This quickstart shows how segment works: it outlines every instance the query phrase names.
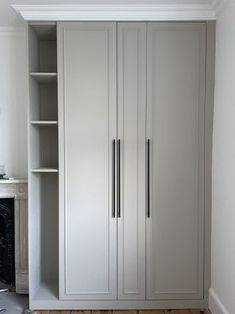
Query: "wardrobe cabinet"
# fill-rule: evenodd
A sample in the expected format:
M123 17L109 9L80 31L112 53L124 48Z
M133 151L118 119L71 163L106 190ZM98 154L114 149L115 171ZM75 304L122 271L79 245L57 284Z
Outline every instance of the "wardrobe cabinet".
M29 54L43 60L44 67L37 69L36 80L30 76L30 112L35 115L35 106L44 106L42 113L48 112L45 107L54 109L55 114L47 121L39 115L39 123L29 124L30 138L30 163L35 164L34 144L39 145L38 150L45 148L47 157L39 170L30 172L29 184L31 188L30 241L30 308L35 309L141 309L205 307L209 285L208 264L209 237L211 142L213 99L213 73L214 24L210 22L112 22L78 22L34 23L29 25L29 45ZM50 99L56 100L55 91L59 105L50 103ZM57 60L57 67L54 66L53 52ZM35 253L35 246L39 244L40 249ZM55 155L57 149L58 161Z

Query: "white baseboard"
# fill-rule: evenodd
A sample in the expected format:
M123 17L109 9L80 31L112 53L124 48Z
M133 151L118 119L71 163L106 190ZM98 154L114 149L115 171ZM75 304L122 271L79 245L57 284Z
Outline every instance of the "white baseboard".
M212 314L230 314L222 303L219 298L216 294L214 290L211 287L209 290L209 308Z

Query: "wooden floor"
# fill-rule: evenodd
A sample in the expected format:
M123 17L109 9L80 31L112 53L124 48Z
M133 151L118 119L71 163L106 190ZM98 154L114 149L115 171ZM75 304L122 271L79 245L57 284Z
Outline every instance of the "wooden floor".
M189 310L164 310L138 311L131 310L127 311L80 311L38 311L34 314L209 314L211 313L207 310L193 310L187 309Z

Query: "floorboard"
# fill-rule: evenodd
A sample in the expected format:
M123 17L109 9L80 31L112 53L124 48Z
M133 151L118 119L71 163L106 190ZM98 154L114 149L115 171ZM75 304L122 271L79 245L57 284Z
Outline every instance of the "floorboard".
M69 311L38 311L34 313L37 314L209 314L211 313L207 310L199 310L191 309L181 310L177 310L171 309L173 310L145 310L141 311L129 310L115 310L113 311L109 310L81 311L77 310Z

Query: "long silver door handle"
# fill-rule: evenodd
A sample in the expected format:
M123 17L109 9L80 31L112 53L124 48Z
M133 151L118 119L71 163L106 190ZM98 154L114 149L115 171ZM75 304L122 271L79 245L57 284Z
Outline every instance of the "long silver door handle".
M147 196L146 194L147 206L147 217L150 218L150 139L147 139L147 153L146 172L146 190Z
M115 150L116 144L116 140L114 140L116 139L112 140L112 217L115 218L115 187L116 178L115 177L115 172L116 164L115 166L116 158L116 148Z
M121 177L120 170L121 172L120 162L121 158L120 153L120 139L118 139L117 142L117 215L119 219L121 216Z

